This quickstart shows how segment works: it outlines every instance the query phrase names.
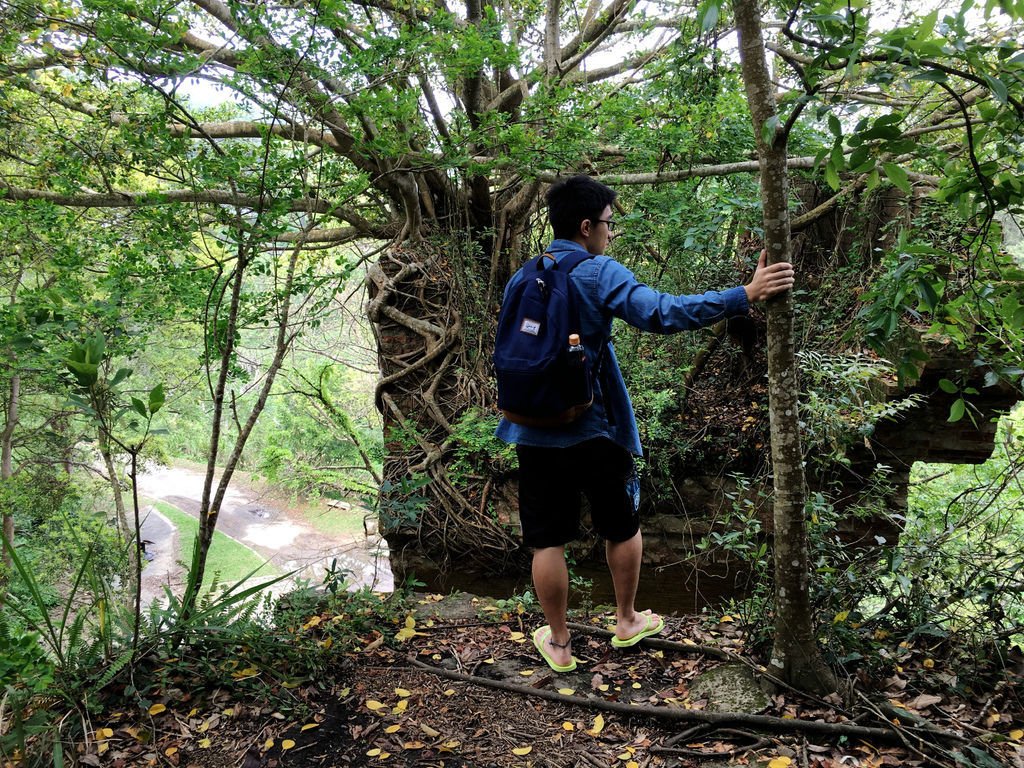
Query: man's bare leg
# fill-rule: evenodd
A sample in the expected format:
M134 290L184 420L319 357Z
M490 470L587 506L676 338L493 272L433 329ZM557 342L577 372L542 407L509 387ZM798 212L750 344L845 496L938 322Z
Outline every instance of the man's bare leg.
M612 578L616 599L616 636L623 640L630 637L646 627L648 620L648 614L636 612L634 604L639 578L643 547L640 530L631 538L622 542L606 541L606 558Z
M572 656L570 647L556 647L553 643L561 645L568 644L569 634L567 626L568 574L564 553L564 547L549 547L534 550L532 565L532 574L536 592L547 622L551 629L551 635L545 649L555 664L562 666L570 664Z

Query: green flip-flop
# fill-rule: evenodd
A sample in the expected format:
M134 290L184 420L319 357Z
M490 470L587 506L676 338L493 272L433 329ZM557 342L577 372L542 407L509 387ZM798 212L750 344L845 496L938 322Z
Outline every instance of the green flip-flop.
M634 646L642 640L647 637L659 634L665 628L665 622L661 616L657 616L657 622L654 621L655 616L651 614L647 614L645 626L633 635L624 639L614 636L611 639L611 646L618 648L625 648Z
M553 671L557 673L565 673L573 671L577 668L577 660L572 656L570 663L566 665L559 665L555 663L545 648L547 642L551 635L551 629L549 625L543 625L535 630L532 634L533 644L544 660Z

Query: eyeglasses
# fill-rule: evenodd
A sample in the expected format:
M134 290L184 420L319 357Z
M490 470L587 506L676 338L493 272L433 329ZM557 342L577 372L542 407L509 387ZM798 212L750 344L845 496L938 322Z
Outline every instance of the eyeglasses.
M614 231L616 227L616 221L611 219L607 220L601 219L596 219L595 222L601 222L606 224L609 231L610 232Z

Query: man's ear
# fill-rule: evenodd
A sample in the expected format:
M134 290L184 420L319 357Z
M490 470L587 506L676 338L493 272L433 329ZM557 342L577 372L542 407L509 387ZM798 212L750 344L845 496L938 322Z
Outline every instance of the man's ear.
M590 236L593 226L593 222L589 219L585 219L580 222L579 228L579 232L584 238L588 238Z

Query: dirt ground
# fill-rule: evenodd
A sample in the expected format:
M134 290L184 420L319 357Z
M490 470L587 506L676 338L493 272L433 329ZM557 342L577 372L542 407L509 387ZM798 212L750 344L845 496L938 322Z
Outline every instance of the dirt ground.
M192 695L185 680L171 681L143 718L118 712L95 726L104 739L80 746L83 764L125 766L173 765L194 768L326 768L336 766L579 766L594 768L712 768L736 765L815 768L943 765L1024 767L1024 667L978 670L969 685L958 676L956 649L893 640L890 666L848 678L848 699L821 700L781 688L766 696L755 683L731 698L717 673L728 668L753 682L759 661L748 657L744 631L727 617L710 624L695 617L669 618L663 635L626 650L613 649L607 638L608 613L580 618L572 628L579 670L568 674L551 673L531 645L530 631L543 621L537 616L475 598L423 595L407 616L357 639L353 647L332 657L331 674L277 692L277 703L258 703L227 687ZM320 633L333 617L314 614L297 631ZM243 676L275 676L255 667L234 673Z

